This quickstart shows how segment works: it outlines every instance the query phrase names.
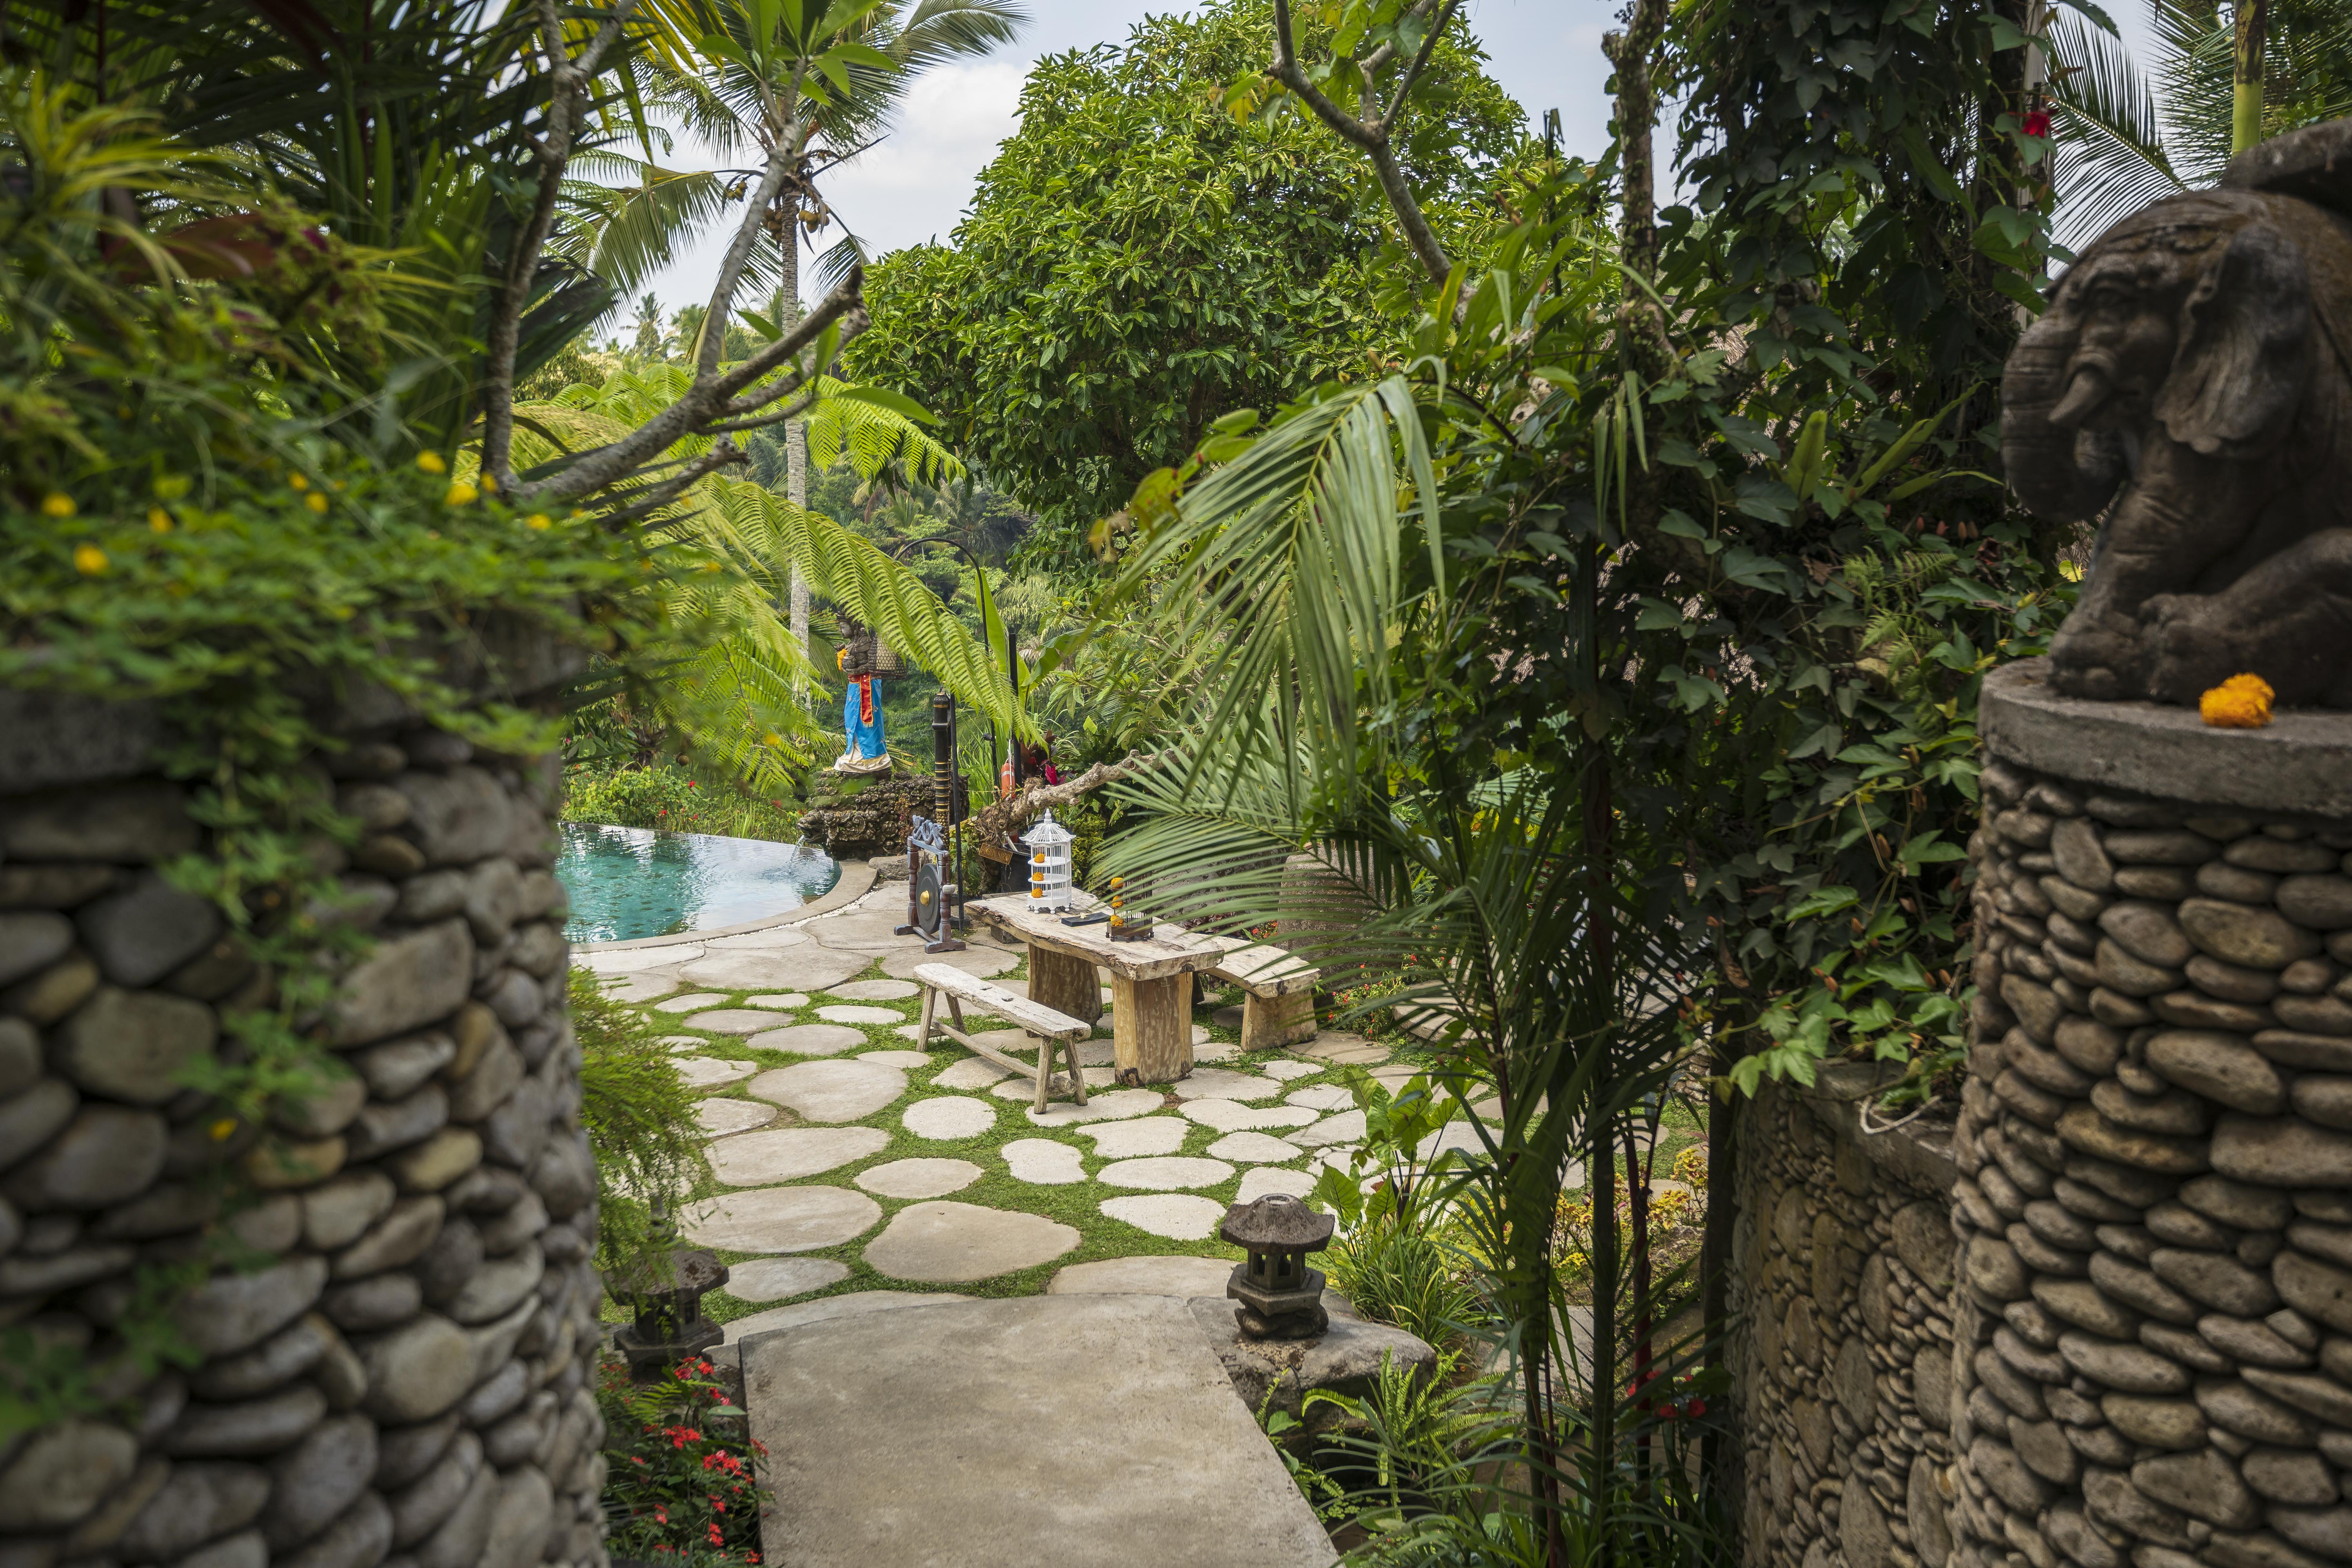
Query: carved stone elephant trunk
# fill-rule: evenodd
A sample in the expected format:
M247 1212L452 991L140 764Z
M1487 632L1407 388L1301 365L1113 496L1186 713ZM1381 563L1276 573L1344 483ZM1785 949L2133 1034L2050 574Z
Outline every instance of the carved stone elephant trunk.
M2243 670L2263 676L2285 704L2352 705L2352 120L2280 137L2234 163L2223 188L2173 195L2116 225L2081 257L2013 352L2004 374L2002 437L2008 479L2021 500L2049 521L2103 521L2083 596L2052 645L2053 682L2074 696L2194 703L2202 691Z

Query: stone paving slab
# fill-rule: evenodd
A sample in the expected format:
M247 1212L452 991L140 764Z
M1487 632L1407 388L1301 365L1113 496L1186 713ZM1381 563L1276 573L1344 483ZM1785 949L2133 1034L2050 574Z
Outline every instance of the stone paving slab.
M628 1004L642 1004L665 995L677 989L677 980L667 976L647 973L627 973L608 978L600 987L604 994L614 1000Z
M702 945L710 952L760 952L775 951L806 942L809 939L802 931L783 926L777 926L735 935L708 939Z
M740 1347L751 1338L811 1323L917 1307L932 1306L971 1300L961 1293L936 1293L877 1289L845 1294L751 1314L723 1325L726 1344Z
M880 1049L860 1052L856 1059L905 1068L925 1068L931 1065L931 1058L927 1053L918 1050Z
M1337 1110L1353 1107L1353 1096L1345 1085L1326 1084L1296 1090L1285 1097L1285 1102L1320 1111Z
M1013 1177L1032 1184L1053 1185L1075 1184L1086 1180L1079 1151L1066 1144L1045 1139L1022 1139L1005 1143L1000 1151Z
M696 1103L697 1121L706 1131L715 1138L743 1132L769 1125L779 1114L777 1107L754 1100L731 1099L704 1099Z
M1253 1164L1283 1164L1297 1159L1304 1152L1301 1147L1287 1141L1257 1131L1244 1131L1231 1133L1210 1145L1206 1152L1213 1158Z
M937 1141L966 1139L988 1131L995 1125L996 1110L983 1100L960 1096L942 1096L919 1100L903 1113L901 1120L907 1131L919 1137Z
M897 1213L884 1231L864 1248L864 1259L877 1271L892 1278L920 1282L970 1282L1038 1266L1076 1248L1083 1238L1076 1228L1035 1215L947 1201L917 1203Z
M1181 1099L1218 1099L1246 1101L1271 1098L1281 1090L1278 1080L1213 1067L1199 1068L1169 1088Z
M866 1035L856 1029L838 1024L800 1024L760 1032L747 1041L754 1048L813 1057L833 1056L867 1043Z
M757 1301L779 1300L826 1288L849 1276L849 1266L831 1259L786 1258L752 1259L730 1266L730 1279L723 1291L740 1300Z
M810 1121L850 1122L882 1110L906 1092L907 1081L903 1069L855 1058L803 1062L762 1073L746 1087L751 1095L795 1110Z
M754 1064L722 1058L715 1058L694 1056L680 1056L674 1058L672 1063L681 1081L690 1088L707 1089L726 1085L749 1077L757 1069Z
M814 1011L818 1017L831 1023L841 1025L856 1025L894 1023L902 1019L905 1016L897 1010L859 1004L838 1004L819 1006Z
M936 1305L828 1319L748 1341L742 1352L752 1437L769 1449L772 1498L762 1511L765 1560L773 1568L1326 1568L1335 1556L1323 1529L1240 1400L1185 1301L1150 1295L1049 1295Z
M1092 1121L1122 1120L1149 1114L1160 1109L1164 1100L1156 1089L1132 1089L1091 1095L1087 1104L1082 1107L1068 1101L1053 1103L1041 1112L1032 1107L1024 1112L1034 1125L1050 1128L1080 1124Z
M747 1187L795 1180L824 1172L878 1152L890 1140L879 1128L848 1127L795 1128L743 1133L714 1142L708 1151L714 1174L722 1184Z
M1277 1058L1259 1063L1259 1070L1267 1076L1285 1080L1312 1076L1328 1069L1327 1063L1308 1062L1286 1058Z
M1315 1040L1295 1047L1296 1055L1328 1065L1349 1065L1374 1066L1387 1062L1391 1053L1388 1048L1375 1044L1360 1035L1344 1031L1321 1032Z
M1143 1191L1164 1191L1213 1187L1234 1178L1234 1167L1221 1161L1196 1157L1173 1156L1134 1159L1112 1163L1099 1169L1095 1179L1108 1185Z
M988 978L1017 966L1022 961L1022 954L997 948L971 947L960 951L936 954L927 953L919 945L889 952L882 960L883 973L894 978L911 979L913 969L926 963L944 963L976 977Z
M678 942L650 948L635 948L574 954L573 965L589 968L603 975L655 971L700 958L704 953L703 942Z
M847 1242L871 1227L881 1217L880 1206L866 1194L838 1187L817 1185L747 1190L700 1201L680 1211L681 1230L695 1244L731 1251L774 1253L810 1251Z
M1313 1125L1288 1135L1293 1142L1310 1147L1360 1142L1366 1136L1366 1115L1361 1110L1351 1110L1323 1119Z
M871 960L868 954L831 950L812 942L768 952L740 952L709 955L685 966L679 973L691 984L726 990L815 992L843 982L860 973Z
M671 1013L685 1012L709 1007L727 999L723 994L698 992L684 995L675 996L653 1004L657 1010Z
M1010 1070L984 1058L970 1058L954 1063L939 1073L932 1082L934 1088L955 1090L963 1090L985 1089L1011 1076Z
M1205 1240L1215 1234L1229 1206L1208 1198L1179 1194L1154 1194L1110 1198L1099 1205L1102 1214L1151 1234L1176 1240Z
M990 1091L996 1099L1034 1101L1034 1077L1024 1077L997 1084ZM1108 1088L1117 1082L1116 1069L1106 1068L1082 1068L1081 1075L1089 1090ZM1066 1070L1058 1070L1053 1074L1049 1085L1049 1093L1057 1096L1069 1093Z
M910 981L889 979L851 981L828 988L828 994L852 1001L879 1001L906 999L917 995L920 990L919 985Z
M1182 1299L1222 1296L1230 1279L1234 1260L1184 1256L1135 1256L1073 1265L1057 1271L1047 1285L1048 1295L1091 1294L1130 1294L1168 1296Z
M1282 1193L1303 1198L1313 1190L1319 1173L1297 1171L1276 1166L1257 1166L1244 1173L1234 1202L1245 1205L1272 1193Z
M1307 1126L1318 1120L1317 1113L1304 1108L1286 1106L1251 1107L1234 1101L1211 1098L1186 1101L1179 1108L1184 1118L1223 1132L1254 1130L1297 1128Z
M782 993L784 994L754 995L747 998L745 1005L751 1007L775 1010L792 1010L806 1006L811 999L808 995L801 993Z
M1185 1121L1173 1116L1155 1116L1138 1121L1110 1123L1090 1130L1087 1135L1094 1139L1097 1156L1107 1159L1120 1160L1153 1155L1173 1154L1181 1145L1191 1128Z
M719 1008L698 1013L684 1020L688 1026L711 1032L740 1037L750 1036L781 1026L790 1025L794 1021L790 1014L747 1008Z
M894 1161L869 1168L854 1178L856 1184L866 1190L886 1197L909 1199L939 1197L971 1185L985 1173L980 1166L958 1158L911 1158Z

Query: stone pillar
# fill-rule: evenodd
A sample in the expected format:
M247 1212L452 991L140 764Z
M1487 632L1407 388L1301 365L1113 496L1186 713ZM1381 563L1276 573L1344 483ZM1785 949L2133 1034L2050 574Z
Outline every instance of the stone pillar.
M2317 1568L2352 1552L2352 714L2287 714L2263 731L2210 730L2191 710L2053 697L2035 659L1996 670L1984 686L1984 826L1972 841L1979 998L1955 1154L1954 1225L1961 1244L1948 1421L1957 1455L1954 1563L2096 1568Z
M580 1119L579 1052L564 1016L563 896L550 870L559 760L489 758L448 734L383 725L327 761L342 810L366 825L355 852L319 846L341 877L342 912L375 938L315 1033L344 1073L266 1126L241 1126L181 1078L209 1053L236 1051L222 1017L266 1004L275 979L247 960L211 904L174 890L155 867L208 847L182 788L153 770L152 711L41 702L59 745L24 744L21 696L0 695L0 1327L86 1368L90 1382L42 1426L0 1442L0 1561L14 1568L165 1564L193 1568L527 1568L541 1563L603 1568L601 1422L593 1394L600 1285L593 1268L596 1175ZM119 1330L140 1321L139 1297L184 1269L169 1318L192 1364L143 1364Z

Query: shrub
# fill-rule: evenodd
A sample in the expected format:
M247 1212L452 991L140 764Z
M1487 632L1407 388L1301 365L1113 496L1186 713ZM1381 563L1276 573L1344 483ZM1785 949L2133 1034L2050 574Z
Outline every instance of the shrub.
M1334 1245L1328 1255L1327 1276L1360 1315L1398 1327L1441 1349L1461 1339L1465 1327L1487 1316L1463 1258L1442 1233L1409 1219L1401 1224L1393 1215L1370 1215L1353 1235Z
M603 1500L609 1524L608 1550L614 1558L664 1559L699 1563L760 1563L759 1475L766 1451L745 1434L739 1441L721 1435L720 1426L740 1426L746 1417L727 1403L710 1361L689 1357L659 1382L633 1388L619 1360L606 1361L598 1394L607 1429L607 1478Z
M657 764L604 772L574 771L568 779L563 816L565 820L788 842L800 840L797 809L792 801L749 799L720 784L709 784L671 764Z
M655 1242L662 1217L703 1189L711 1178L705 1153L708 1140L695 1113L695 1096L678 1076L671 1054L646 1016L604 994L593 972L575 967L568 979L571 1017L582 1048L583 1121L588 1131L599 1170L598 1262L608 1270L638 1257Z

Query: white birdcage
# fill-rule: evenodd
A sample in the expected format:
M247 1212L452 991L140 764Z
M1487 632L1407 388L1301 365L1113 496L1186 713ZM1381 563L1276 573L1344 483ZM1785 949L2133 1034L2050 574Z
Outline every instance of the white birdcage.
M1048 809L1023 838L1030 852L1030 910L1041 912L1059 912L1070 908L1073 834L1054 820Z

